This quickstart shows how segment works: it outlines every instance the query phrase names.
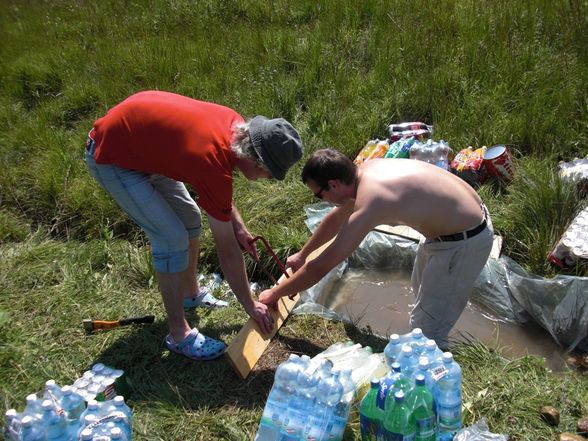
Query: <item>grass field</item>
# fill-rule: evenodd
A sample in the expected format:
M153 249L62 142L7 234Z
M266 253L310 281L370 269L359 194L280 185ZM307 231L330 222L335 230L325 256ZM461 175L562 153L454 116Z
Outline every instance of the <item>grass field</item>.
M517 164L517 178L504 190L487 185L478 190L491 210L496 232L504 237L504 252L530 271L546 278L561 272L546 262L547 253L585 202L572 186L558 179L558 163L588 154L588 4L580 0L558 1L405 1L348 0L255 2L247 0L21 1L3 0L0 11L0 367L0 403L6 408L22 406L25 395L41 388L46 379L70 382L97 360L125 369L135 386L129 401L136 415L135 438L149 440L252 439L277 365L290 352L316 354L333 342L350 337L382 349L384 343L365 332L313 317L291 317L248 381L239 381L224 360L200 365L164 352L162 342L166 332L165 318L144 237L88 175L82 156L84 140L94 120L128 95L144 89L166 90L227 105L247 117L259 114L285 117L298 128L305 145L305 156L283 182L249 182L237 176L234 198L251 232L265 236L282 259L301 246L308 235L302 209L313 197L299 181L300 168L311 151L332 146L353 157L369 138L384 138L389 122L422 121L435 126L434 138L447 140L455 152L466 147L508 143ZM575 419L588 413L588 380L573 372L555 376L533 357L509 361L476 344L455 351L464 369L465 424L486 416L493 431L509 434L511 440L552 440L560 431L574 431ZM230 342L247 317L234 303L230 309L190 317L206 333ZM80 322L87 317L113 318L153 313L157 323L143 328L127 328L87 337ZM538 418L537 409L547 403L563 411L560 428L550 428ZM204 271L219 270L210 233L204 233L201 258ZM346 439L360 439L356 412L351 417ZM587 267L578 265L565 273L587 277ZM254 280L262 276L250 262L249 272Z

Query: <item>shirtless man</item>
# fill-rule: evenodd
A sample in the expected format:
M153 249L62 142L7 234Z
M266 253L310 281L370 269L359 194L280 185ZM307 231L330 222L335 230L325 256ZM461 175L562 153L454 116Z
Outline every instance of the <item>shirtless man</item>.
M326 149L316 151L305 164L301 179L318 198L337 205L325 218L301 250L288 258L287 265L296 272L278 285L261 293L259 301L266 304L274 304L279 297L295 294L311 287L354 251L369 232L378 225L407 225L420 232L425 238L419 245L412 275L412 287L417 301L410 315L411 328L420 327L426 336L435 340L441 349L448 348L448 334L466 306L471 290L491 251L493 235L490 217L478 194L465 181L438 167L421 161L405 159L376 159L368 161L358 168L351 160L336 150ZM334 237L333 241L316 259L305 262L310 253Z

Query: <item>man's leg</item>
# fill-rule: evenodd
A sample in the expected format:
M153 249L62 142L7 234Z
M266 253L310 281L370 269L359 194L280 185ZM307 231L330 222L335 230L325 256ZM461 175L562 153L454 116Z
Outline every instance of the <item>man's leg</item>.
M435 340L440 348L447 349L448 345L448 334L459 318L465 308L470 297L472 288L488 257L492 246L492 233L486 230L477 236L466 241L453 242L431 243L424 244L421 264L423 269L421 274L420 283L415 291L417 302L411 312L410 322L412 327L420 327L426 336Z
M174 341L180 342L187 336L191 329L185 318L183 306L183 297L181 294L185 289L185 276L187 270L181 272L169 273L157 272L158 282L164 305L168 318L168 322L170 333Z
M199 243L199 238L194 238L189 240L189 260L188 269L184 273L184 283L183 298L193 297L199 293L199 288L197 275L198 271Z

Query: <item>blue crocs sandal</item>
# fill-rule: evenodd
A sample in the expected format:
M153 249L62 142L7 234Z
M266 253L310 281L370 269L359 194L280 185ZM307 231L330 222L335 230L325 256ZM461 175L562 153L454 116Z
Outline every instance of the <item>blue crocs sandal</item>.
M198 296L185 298L184 299L183 308L191 308L202 307L210 309L219 308L223 308L228 306L228 302L215 298L208 290L207 288L201 288Z
M223 355L226 347L223 342L213 339L203 335L195 328L179 343L175 343L171 335L167 335L165 339L166 347L173 352L184 355L194 360L199 360L203 361L216 359Z

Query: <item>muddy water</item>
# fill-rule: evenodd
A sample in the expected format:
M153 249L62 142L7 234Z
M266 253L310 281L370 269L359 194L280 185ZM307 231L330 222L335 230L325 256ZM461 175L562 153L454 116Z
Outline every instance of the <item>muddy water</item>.
M414 302L414 298L410 289L410 274L405 272L396 272L372 270L349 270L333 287L328 293L324 293L318 302L353 321L359 328L370 327L375 334L386 337L392 333L404 333L409 331L408 314ZM545 358L547 366L556 371L560 371L566 366L563 352L547 332L537 325L531 324L522 325L506 323L484 311L481 307L470 302L450 334L450 339L461 341L475 339L481 341L489 347L498 348L505 356L518 357L526 355L535 355Z

